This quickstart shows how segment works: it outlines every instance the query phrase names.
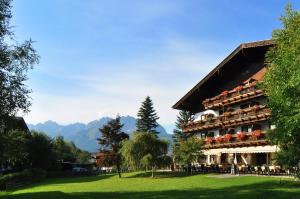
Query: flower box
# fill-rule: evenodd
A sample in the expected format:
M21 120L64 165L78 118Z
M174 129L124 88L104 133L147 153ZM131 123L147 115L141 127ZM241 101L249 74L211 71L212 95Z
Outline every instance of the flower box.
M238 86L234 88L234 91L239 92L243 90L243 86Z
M243 141L247 138L247 134L244 132L238 132L237 135L238 140Z
M220 136L216 138L216 142L221 143L223 142L223 137Z
M224 137L224 141L227 142L231 141L232 139L232 135L230 134L225 134Z
M221 96L227 96L229 92L227 91L223 91L221 94Z
M207 137L205 141L206 141L206 144L212 144L214 142L214 138L212 137Z
M253 131L251 135L254 140L258 139L256 138L261 138L263 134L262 134L261 130L257 130Z

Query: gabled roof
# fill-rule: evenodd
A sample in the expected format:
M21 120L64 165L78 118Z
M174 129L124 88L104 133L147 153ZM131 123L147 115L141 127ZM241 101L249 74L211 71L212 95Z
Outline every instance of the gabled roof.
M199 82L186 94L174 105L173 104L172 108L182 110L188 110L193 111L191 106L191 102L193 102L198 99L190 99L193 97L199 98L199 100L204 100L207 97L209 97L207 93L209 93L206 88L204 88L208 81L213 78L216 78L218 75L222 77L221 73L225 70L228 72L228 70L236 70L238 67L239 59L242 64L245 64L247 61L250 62L256 59L264 59L265 53L269 48L269 47L274 46L274 42L271 40L262 40L264 41L259 41L241 44L206 76ZM203 93L200 93L205 89L207 90ZM243 80L246 81L249 77ZM201 104L202 101L197 102Z
M24 117L21 117L9 116L6 122L7 128L6 126L6 130L19 130L29 132L28 126L27 125L23 118Z

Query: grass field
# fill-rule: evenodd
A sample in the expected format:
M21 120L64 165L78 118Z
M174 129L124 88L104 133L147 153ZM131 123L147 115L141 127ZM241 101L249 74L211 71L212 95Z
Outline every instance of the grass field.
M42 183L23 188L9 192L0 192L0 199L81 199L104 198L141 198L145 199L152 198L203 198L207 199L211 198L218 199L224 198L229 199L241 198L242 199L262 199L275 198L300 199L300 184L290 179L282 179L271 177L242 176L236 177L218 178L208 174L204 175L184 176L176 174L160 174L157 178L153 179L142 173L132 173L130 174L123 174L123 178L119 179L116 175L112 175L88 177L61 179L50 179Z

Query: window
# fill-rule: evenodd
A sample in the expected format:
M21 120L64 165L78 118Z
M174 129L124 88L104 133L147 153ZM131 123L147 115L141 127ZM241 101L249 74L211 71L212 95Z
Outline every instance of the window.
M249 129L251 129L249 125L245 125L241 127L241 131L244 132L249 132Z

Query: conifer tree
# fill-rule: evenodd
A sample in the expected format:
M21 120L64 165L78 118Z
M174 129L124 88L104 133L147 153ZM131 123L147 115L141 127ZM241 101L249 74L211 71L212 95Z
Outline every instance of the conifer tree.
M136 127L137 125L137 131L140 132L149 132L157 134L160 133L155 130L157 126L158 126L157 121L159 118L157 115L156 111L154 110L153 103L150 97L148 95L143 103L142 101L142 104L139 110L137 115L138 117Z
M105 160L105 162L109 162L117 167L117 169L120 179L121 177L121 171L120 173L121 161L122 161L120 151L121 147L121 143L124 139L128 139L129 137L127 133L122 132L122 128L123 126L120 121L120 116L117 116L116 119L111 120L105 125L100 129L99 129L101 133L102 133L101 138L98 139L100 146L101 144L101 148L100 152L101 152L108 155L104 156L110 160Z
M175 124L175 128L176 127L173 131L173 141L175 146L177 146L181 140L186 141L188 137L188 135L182 131L182 126L185 124L194 120L194 114L189 111L181 110L177 116L177 120Z

